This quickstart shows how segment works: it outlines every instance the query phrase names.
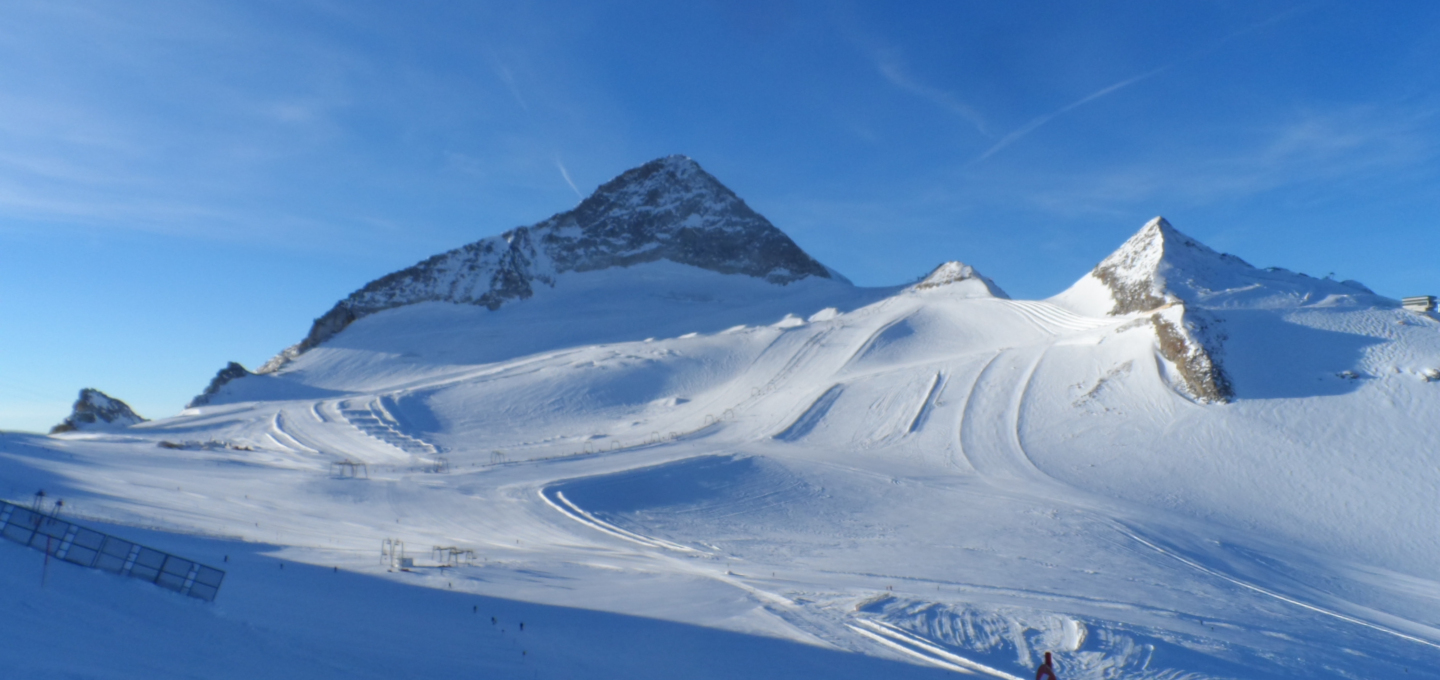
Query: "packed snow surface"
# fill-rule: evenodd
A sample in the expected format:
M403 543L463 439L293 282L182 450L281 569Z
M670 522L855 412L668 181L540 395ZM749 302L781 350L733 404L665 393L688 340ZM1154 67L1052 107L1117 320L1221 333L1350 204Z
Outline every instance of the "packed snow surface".
M230 571L213 606L133 581L52 562L14 543L0 542L5 668L18 677L416 677L617 678L1030 676L1046 650L1055 653L1060 678L1440 677L1440 515L1431 508L1440 470L1433 444L1440 403L1440 323L1351 285L1250 267L1155 223L1071 290L1049 301L1011 300L971 268L954 262L914 287L866 290L826 276L776 283L667 261L570 274L570 284L497 309L433 301L373 312L271 374L239 376L181 415L114 432L0 436L0 494L20 503L41 487L77 518ZM1203 403L1188 392L1151 315L1178 308L1202 310L1234 395L1229 403ZM397 540L418 565L404 572L380 550ZM217 441L216 447L170 448L160 441ZM1111 281L1143 302L1121 307Z

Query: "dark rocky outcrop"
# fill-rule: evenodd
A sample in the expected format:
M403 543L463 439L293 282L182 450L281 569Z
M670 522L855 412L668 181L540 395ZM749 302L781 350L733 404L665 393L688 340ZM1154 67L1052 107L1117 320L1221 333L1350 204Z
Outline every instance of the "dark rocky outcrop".
M1160 355L1175 366L1186 389L1197 401L1212 403L1225 403L1234 399L1234 391L1229 378L1218 361L1223 349L1223 338L1214 333L1214 323L1202 312L1183 309L1183 305L1177 305L1173 316L1159 311L1151 315L1150 320L1155 332Z
M105 429L117 427L125 427L147 421L137 414L124 402L113 398L96 389L86 388L80 391L78 399L73 406L72 414L59 424L51 429L50 434L97 429Z
M226 367L220 370L201 394L192 399L185 408L192 408L208 404L213 397L227 384L234 380L249 376L253 374L242 365L233 361L228 363Z

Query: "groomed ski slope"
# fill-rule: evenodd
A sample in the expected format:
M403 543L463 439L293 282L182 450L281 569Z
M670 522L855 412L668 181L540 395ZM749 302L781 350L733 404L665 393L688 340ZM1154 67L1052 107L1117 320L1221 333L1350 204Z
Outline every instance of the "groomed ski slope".
M1014 301L995 297L974 279L928 289L875 291L797 284L765 305L687 316L613 300L592 329L582 308L552 327L517 324L516 315L551 318L545 299L510 316L432 302L373 314L276 375L238 380L229 401L114 433L2 437L0 494L21 500L41 486L78 515L130 526L137 537L204 559L230 554L232 573L213 608L113 578L53 566L39 589L40 554L1 544L8 640L81 639L94 653L58 656L47 644L13 644L5 662L35 677L130 677L101 670L112 657L158 676L255 677L253 658L275 658L262 674L275 677L359 677L480 672L502 677L1030 677L1044 650L1056 652L1061 678L1438 677L1440 520L1425 504L1440 478L1429 429L1440 414L1440 386L1423 375L1440 364L1440 323L1399 309L1316 304L1230 313L1226 361L1238 395L1233 404L1203 405L1186 398L1144 318L1085 316L1070 300ZM390 572L379 556L385 539L401 540L423 566L437 545L476 551L473 565ZM366 463L369 479L335 478L332 461ZM159 449L160 440L228 442L233 448ZM734 277L695 273L694 290L723 290ZM195 654L161 655L177 641Z

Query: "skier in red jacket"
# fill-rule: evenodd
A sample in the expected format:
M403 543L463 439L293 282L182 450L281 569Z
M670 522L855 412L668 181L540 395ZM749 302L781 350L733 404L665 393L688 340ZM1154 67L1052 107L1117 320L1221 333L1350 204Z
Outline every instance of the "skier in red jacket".
M1053 670L1052 664L1051 653L1045 652L1044 657L1044 661L1037 670L1036 675L1036 680L1059 680Z

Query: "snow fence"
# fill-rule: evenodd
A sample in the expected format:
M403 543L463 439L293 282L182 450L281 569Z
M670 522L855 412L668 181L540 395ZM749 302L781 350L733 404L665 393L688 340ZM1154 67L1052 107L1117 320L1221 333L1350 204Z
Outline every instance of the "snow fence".
M29 546L61 560L82 566L111 572L143 580L197 599L213 602L225 575L224 571L87 528L20 506L0 500L0 532L5 538Z

